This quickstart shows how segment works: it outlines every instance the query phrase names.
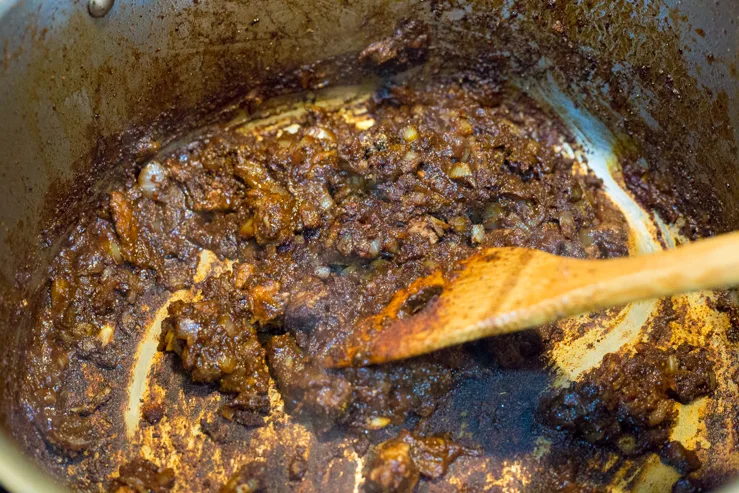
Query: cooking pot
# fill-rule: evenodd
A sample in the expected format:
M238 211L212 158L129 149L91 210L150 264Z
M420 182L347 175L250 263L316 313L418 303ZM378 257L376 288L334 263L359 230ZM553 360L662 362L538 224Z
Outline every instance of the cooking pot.
M433 36L428 59L446 71L474 65L479 71L496 71L548 107L566 123L586 154L587 160L625 214L634 234L633 251L641 253L703 236L739 229L739 81L736 74L739 49L739 3L733 1L625 0L496 0L400 1L260 0L248 2L175 0L164 2L92 0L85 2L0 1L0 39L2 48L0 126L0 280L3 296L0 336L0 482L11 491L57 491L59 487L41 471L47 468L59 481L66 473L62 467L43 462L23 429L16 384L23 370L22 356L31 326L25 311L43 272L77 215L105 191L105 178L118 174L123 165L148 157L153 142L172 143L194 129L220 119L245 120L254 117L253 100L307 92L320 95L332 87L358 86L375 76L354 65L356 52L391 32L400 19L413 18L427 23ZM739 470L738 435L733 419L739 396L735 383L736 352L722 336L726 324L697 298L685 297L686 331L695 343L711 347L723 365L717 373L721 395L714 404L698 404L681 414L677 432L687 441L709 450L706 466L714 477L710 487L728 484ZM639 333L652 305L632 306L626 321L604 326L601 339L565 341L554 359L562 379L576 379L606 351L616 349ZM652 459L613 477L612 488L661 491L673 484L677 476ZM501 458L507 466L491 485L504 490L524 488L535 468L528 470L513 458ZM608 340L598 351L588 352L600 340Z

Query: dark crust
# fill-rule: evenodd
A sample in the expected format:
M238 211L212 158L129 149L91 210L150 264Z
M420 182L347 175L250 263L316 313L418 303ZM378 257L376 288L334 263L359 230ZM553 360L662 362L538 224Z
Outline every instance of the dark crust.
M136 459L121 466L119 470L119 476L111 485L110 490L119 493L127 493L131 492L142 493L167 493L174 487L175 483L174 470L167 468L161 468L149 461L142 459Z
M678 442L670 441L669 434L675 423L676 413L675 402L688 403L699 397L712 394L716 387L713 365L704 349L683 345L672 351L663 351L646 344L638 344L635 349L624 354L612 353L606 355L600 366L587 373L582 380L558 391L552 392L543 399L540 411L545 422L556 429L569 431L590 443L606 445L627 456L639 455L652 451L658 451L664 462L676 468L681 474L686 475L700 468L700 463L694 451L687 450Z

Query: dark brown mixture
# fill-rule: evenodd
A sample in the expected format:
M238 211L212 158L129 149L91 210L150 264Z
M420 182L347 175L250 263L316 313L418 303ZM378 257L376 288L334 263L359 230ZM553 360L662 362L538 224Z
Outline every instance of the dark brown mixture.
M575 257L600 258L627 254L624 221L601 192L598 179L573 170L573 161L554 151L565 132L541 114L520 94L507 95L502 106L500 92L483 80L459 80L388 87L377 92L367 107L375 125L360 128L342 112L313 108L286 126L257 132L222 130L136 168L126 182L116 184L93 218L82 220L53 264L46 289L22 397L28 417L48 446L67 461L92 451L106 440L111 425L102 410L112 389L101 385L83 402L69 388L71 380L91 387L92 382L121 381L115 372L123 349L140 337L142 318L133 307L138 299L191 287L200 252L205 249L233 262L232 270L200 282L198 300L172 302L163 325L159 349L173 354L194 383L213 384L228 398L215 419L202 421L202 431L219 443L227 438L219 420L249 427L261 427L270 409L269 391L273 381L289 413L310 424L317 433L366 433L430 417L447 394L480 364L480 347L503 368L518 367L541 350L539 339L524 334L470 347L460 347L389 366L327 371L315 363L363 317L378 312L396 291L436 269L448 269L481 247L517 245ZM546 423L630 456L658 448L664 460L686 474L698 467L693 454L666 438L674 419L673 401L687 402L715 387L710 365L699 351L684 346L669 354L641 346L634 357L611 355L580 384L549 397L542 407ZM425 436L406 430L366 449L365 484L366 491L411 491L421 478L438 479L458 456L478 453L443 436ZM166 491L174 480L166 470L139 459L121 468L112 491ZM255 461L238 469L221 491L263 491L268 480L263 464ZM166 411L161 401L143 405L144 421L158 424ZM286 460L290 481L301 481L306 470L303 457ZM374 46L362 55L382 65L390 46ZM115 338L100 328L114 327Z
M477 452L473 450L467 450L444 437L434 437L422 438L403 429L399 435L378 445L369 457L365 472L365 490L369 493L375 493L392 491L403 492L412 492L420 477L437 479L443 476L451 463L461 455L473 455Z
M659 451L662 460L684 474L697 470L701 465L694 453L685 449L679 442L669 442L669 433L676 417L675 402L688 403L701 396L710 394L717 386L712 364L705 349L682 345L670 352L660 350L646 344L639 344L632 354L607 354L600 366L588 372L583 380L543 398L542 411L546 422L560 429L571 430L592 444L607 444L627 456L639 455L649 451Z

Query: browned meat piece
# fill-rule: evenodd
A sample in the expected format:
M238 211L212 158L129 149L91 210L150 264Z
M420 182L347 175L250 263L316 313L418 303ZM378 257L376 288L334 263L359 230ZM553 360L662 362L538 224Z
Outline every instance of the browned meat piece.
M244 198L246 188L234 175L234 170L242 156L234 146L230 138L213 137L189 151L188 160L172 159L165 163L168 167L168 174L181 186L185 193L186 205L190 210L198 212L223 212L232 210L240 205Z
M708 395L714 391L717 384L712 364L705 348L697 348L684 344L679 346L669 364L677 363L673 393L677 400L682 403L688 403L701 396Z
M89 237L85 237L71 250L60 256L50 286L51 313L54 319L54 324L59 330L57 337L63 344L72 346L77 345L85 357L93 358L95 353L100 353L101 348L92 336L96 328L114 320L117 313L136 300L142 289L140 277L121 264L123 259L111 223L100 220L88 229Z
M440 436L422 437L404 430L393 440L399 440L411 446L411 455L422 476L431 479L437 479L445 475L450 465L459 457L463 455L477 455L478 451L465 448L456 444L446 437Z
M298 229L293 212L294 203L292 199L289 195L277 193L269 193L259 192L254 200L255 215L254 216L254 235L258 243L262 245L270 243L283 243L293 236L293 232Z
M257 338L256 329L248 324L245 316L234 309L234 297L239 295L232 294L230 275L208 280L203 285L203 301L189 303L178 301L169 306L169 316L162 323L162 339L159 349L175 352L181 359L184 368L191 372L193 380L197 382L219 382L222 391L237 394L229 406L233 408L265 413L269 408L268 390L269 376L265 361L265 353Z
M544 158L542 151L542 147L534 141L528 141L524 146L513 148L507 154L505 158L504 165L510 170L520 176L526 181L536 178L540 178L542 174L551 172L551 159Z
M445 365L434 362L432 358L419 358L401 365L386 365L374 368L358 368L347 372L354 389L356 397L352 409L352 422L356 427L373 429L372 418L387 418L390 423L400 424L410 415L429 416L435 408L439 397L447 392L452 386L452 370Z
M185 182L185 187L188 207L193 211L202 212L227 211L232 210L243 193L238 183L234 180L230 180L226 178L213 176L206 174L199 174L191 177Z
M347 199L338 210L337 216L328 229L325 242L326 246L334 249L340 255L348 259L359 259L370 260L376 258L383 252L391 253L393 249L389 242L397 238L398 228L392 227L396 222L403 220L403 214L398 211L396 207L370 198L355 198Z
M659 453L660 457L664 463L671 466L684 476L701 468L701 463L694 451L686 449L680 442L675 441L671 441L661 449Z
M306 364L306 359L296 343L294 338L288 334L272 337L268 345L268 358L270 366L274 373L277 384L283 394L288 394L290 390L298 386L299 379L305 370Z
M242 216L234 213L212 216L208 214L194 218L192 223L188 228L188 239L199 246L212 251L221 257L232 258L237 256L239 245L239 238Z
M195 264L196 250L185 234L188 225L183 223L188 212L183 211L184 204L179 195L172 191L161 203L139 196L133 191L111 193L109 203L111 215L119 241L109 243L112 256L118 256L138 268L155 270L162 283L170 289L178 289L190 284Z
M163 418L166 411L165 406L162 402L156 401L151 402L147 402L142 406L141 411L143 419L148 423L152 425L159 423Z
M357 222L350 222L337 231L337 237L334 245L338 253L347 258L355 257L365 259L374 259L380 254L383 244L383 239L376 226Z
M173 470L169 468L161 468L149 461L142 458L137 458L119 467L119 477L114 480L110 489L113 493L165 493L171 490L175 484L175 475Z
M248 301L252 316L253 321L263 326L276 322L282 317L289 294L281 291L282 286L279 282L269 280L262 284L258 284L248 290Z
M411 493L418 482L420 476L419 471L411 456L411 445L399 440L391 440L378 445L365 467L365 481L364 488L367 493Z
M628 254L627 246L627 237L625 232L622 228L615 224L609 223L605 223L588 230L581 231L580 237L583 244L590 255L597 258L606 258L610 256L624 256Z
M146 231L142 231L139 215L152 211L145 211L145 204L134 203L121 192L111 192L110 197L110 210L120 242L122 255L125 260L138 266L156 269L161 266L161 261L150 242Z
M296 345L294 338L287 335L272 338L269 348L269 361L281 392L288 398L289 409L304 413L312 419L320 421L322 429L327 429L337 423L364 429L379 429L391 423L400 424L411 414L427 416L433 412L438 397L448 391L452 382L450 370L440 364L435 364L426 359L419 359L404 365L389 365L381 367L351 369L345 372L328 372L311 364Z
M134 216L134 208L130 201L126 199L125 195L121 192L112 192L110 195L110 207L117 234L126 248L133 248L136 244L138 240L139 228Z
M365 471L366 491L383 492L412 491L420 476L430 479L437 479L446 474L449 465L462 455L476 455L476 451L466 449L441 436L423 437L417 435L406 430L402 430L399 435L378 445L371 455Z
M269 361L275 375L278 387L284 396L289 409L305 414L314 421L319 429L329 429L335 421L340 421L348 409L352 395L352 388L350 383L340 376L331 376L324 370L318 367L308 365L305 358L292 337L288 335L273 337L269 346Z

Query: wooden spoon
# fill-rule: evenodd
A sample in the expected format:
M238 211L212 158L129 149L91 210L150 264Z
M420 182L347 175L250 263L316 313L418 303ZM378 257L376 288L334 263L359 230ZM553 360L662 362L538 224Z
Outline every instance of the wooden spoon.
M437 271L412 283L408 288L397 293L386 308L377 315L363 320L341 345L332 349L323 362L328 367L363 366L408 358L477 339L519 331L570 316L640 300L739 284L739 232L689 243L669 251L633 257L603 260L584 260L561 257L531 249L510 247L485 249L466 260L447 277Z

